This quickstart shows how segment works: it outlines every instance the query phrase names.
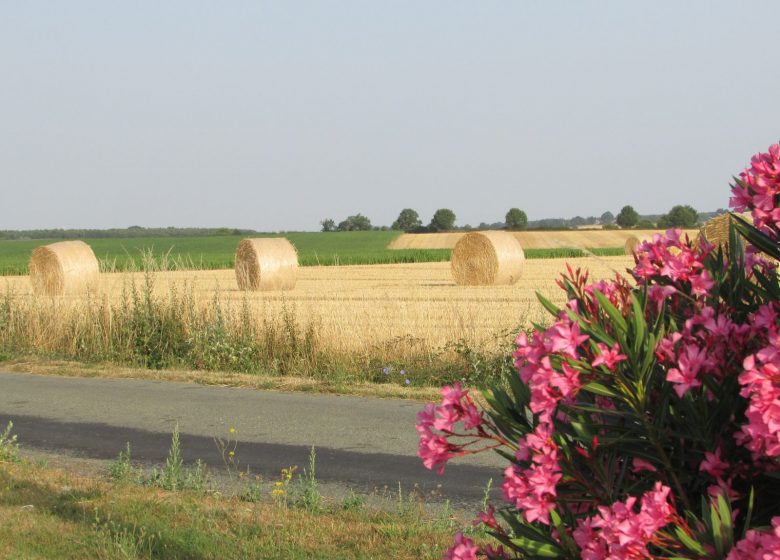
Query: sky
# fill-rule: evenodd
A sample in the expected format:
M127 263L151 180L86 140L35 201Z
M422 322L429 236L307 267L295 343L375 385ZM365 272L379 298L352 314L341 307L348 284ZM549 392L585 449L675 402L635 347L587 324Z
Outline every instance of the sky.
M522 208L531 219L615 214L628 203L642 214L664 213L678 203L709 211L728 206L729 183L748 163L751 156L780 140L780 78L777 41L780 1L684 1L350 1L72 1L0 0L0 229L145 227L235 227L267 231L318 230L320 221L362 213L376 225L389 225L403 208L412 207L426 224L437 208L452 208L460 225L502 221L509 207Z

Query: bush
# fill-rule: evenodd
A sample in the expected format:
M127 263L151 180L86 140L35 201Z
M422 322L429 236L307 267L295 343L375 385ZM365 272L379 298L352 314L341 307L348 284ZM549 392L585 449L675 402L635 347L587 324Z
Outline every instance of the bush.
M757 251L780 260L780 213L766 212L765 200L780 200L780 143L755 159L732 188L735 210L753 210L754 227L736 217L727 254L702 240L696 245L674 229L639 246L631 282L619 276L612 282L588 283L588 273L570 269L559 283L569 301L562 310L538 296L555 318L551 326L518 335L514 372L485 395L489 408L482 412L461 385L444 387L440 405L428 404L418 416L419 454L426 467L442 472L451 457L495 449L508 461L501 490L506 505L480 513L478 520L501 545L481 550L489 558L641 559L650 558L753 560L780 557L780 291L775 265ZM460 532L446 558L475 558L479 548Z

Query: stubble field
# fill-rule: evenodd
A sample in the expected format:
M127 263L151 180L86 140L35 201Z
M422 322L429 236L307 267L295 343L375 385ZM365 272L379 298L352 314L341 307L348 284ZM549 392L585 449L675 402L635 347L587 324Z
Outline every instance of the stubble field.
M192 271L102 274L99 292L89 297L92 308L104 301L117 303L148 280L156 297L162 301L174 294L188 294L189 305L213 308L216 301L222 314L236 321L251 319L264 324L292 317L300 330L315 329L321 350L338 353L380 355L402 359L407 352L431 351L461 341L481 350L491 350L502 336L544 319L545 315L536 297L538 291L557 303L563 303L563 292L554 284L568 263L589 270L593 279L610 278L632 265L631 256L566 259L526 260L521 280L516 285L468 287L454 285L448 262L389 265L312 267L299 268L296 289L284 292L243 292L238 290L233 270ZM78 296L51 298L33 296L29 276L17 276L0 279L6 295L29 306L57 308L56 316L66 316L71 310L89 316L83 310L86 300Z

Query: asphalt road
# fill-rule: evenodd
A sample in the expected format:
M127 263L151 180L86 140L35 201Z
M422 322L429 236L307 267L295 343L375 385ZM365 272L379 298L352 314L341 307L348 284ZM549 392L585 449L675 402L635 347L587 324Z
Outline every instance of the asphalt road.
M316 475L320 482L365 493L384 488L397 489L399 482L406 492L415 487L424 495L435 493L435 499L449 499L453 504L469 507L481 500L488 478L500 482L502 462L493 452L452 460L442 478L424 468L416 456L417 436L414 426L420 402L300 393L286 393L169 382L120 379L76 378L0 372L0 428L10 419L23 447L57 452L64 451L85 458L114 459L129 441L134 460L150 463L165 462L174 425L179 423L183 456L188 463L200 459L216 470L224 466L213 437L227 438L229 429L234 426L238 443L236 454L241 463L268 480L277 478L281 468L293 466L306 467L311 446L316 448Z

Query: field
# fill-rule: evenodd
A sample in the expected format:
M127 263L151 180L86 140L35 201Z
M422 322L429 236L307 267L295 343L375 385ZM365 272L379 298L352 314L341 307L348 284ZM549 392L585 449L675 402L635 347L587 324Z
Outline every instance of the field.
M622 248L629 237L634 236L642 240L650 238L654 233L664 233L660 230L617 230L610 230L524 231L514 232L515 237L519 240L524 250L559 249L578 249L583 250ZM417 249L451 249L465 233L461 232L417 234L404 234L393 239L389 246L392 249L402 250ZM692 238L697 234L697 229L684 231Z
M104 271L129 271L142 269L144 259L152 254L161 269L203 269L208 270L232 268L237 244L244 237L226 235L202 237L157 237L93 239L85 240L92 248ZM373 231L369 232L333 232L329 233L295 232L280 234L259 234L254 237L283 235L295 245L299 253L299 263L304 266L396 263L445 261L449 259L449 250L413 249L398 251L389 250L387 246L399 233L390 231ZM30 254L35 247L50 243L56 240L0 240L0 275L26 274Z
M128 362L137 350L131 336L161 336L182 330L181 342L166 342L166 349L187 343L188 352L203 344L189 364L209 369L230 368L233 359L238 371L253 365L282 373L313 376L341 376L354 381L382 381L384 368L408 374L395 380L423 385L440 382L445 368L459 374L475 365L467 362L486 357L503 357L517 331L547 318L536 298L537 291L561 304L563 295L554 282L565 269L566 259L527 260L521 281L515 286L461 287L453 283L448 263L424 263L393 265L310 267L300 269L297 289L287 292L242 292L237 289L233 270L104 274L99 292L89 297L34 298L27 276L7 277L0 281L6 312L4 329L0 333L0 347L32 350L71 358L124 356ZM590 269L594 279L611 277L633 264L629 256L578 259L576 264ZM138 329L149 323L157 330L157 320L164 333L126 333L121 329ZM226 331L230 343L209 338L216 328ZM153 367L170 365L171 359L162 363L139 362ZM251 352L237 343L251 339Z
M367 232L293 232L277 234L260 234L256 236L284 236L297 247L300 266L317 266L391 264L447 261L450 257L450 250L464 233L419 234L401 234L391 231L371 231ZM144 268L145 261L153 260L155 268L166 270L215 270L233 268L236 245L244 237L231 235L215 236L114 238L84 240L92 247L103 272L139 271ZM528 258L577 258L591 255L604 256L623 255L625 239L632 234L645 239L655 231L584 230L572 231L516 232ZM56 240L0 240L0 275L23 275L27 273L27 265L33 248L57 241Z

